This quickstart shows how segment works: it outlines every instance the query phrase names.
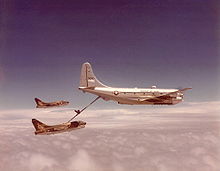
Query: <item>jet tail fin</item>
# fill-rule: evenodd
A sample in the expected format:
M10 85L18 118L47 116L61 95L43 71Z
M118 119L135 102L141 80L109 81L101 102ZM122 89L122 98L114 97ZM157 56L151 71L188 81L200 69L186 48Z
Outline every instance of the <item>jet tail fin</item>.
M36 130L37 131L45 129L47 127L49 127L47 125L41 122L36 119L32 119L32 122Z
M44 105L44 102L41 100L37 98L34 99L37 105L37 106L41 106Z
M96 77L93 72L91 65L87 62L83 64L81 70L80 83L80 87L85 88L103 87L107 87L107 86L101 83Z

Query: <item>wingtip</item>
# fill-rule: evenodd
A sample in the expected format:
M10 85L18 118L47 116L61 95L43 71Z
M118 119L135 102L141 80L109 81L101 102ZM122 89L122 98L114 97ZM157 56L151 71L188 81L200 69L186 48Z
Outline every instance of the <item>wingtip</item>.
M180 91L184 91L192 89L193 88L184 88L182 89L178 90Z

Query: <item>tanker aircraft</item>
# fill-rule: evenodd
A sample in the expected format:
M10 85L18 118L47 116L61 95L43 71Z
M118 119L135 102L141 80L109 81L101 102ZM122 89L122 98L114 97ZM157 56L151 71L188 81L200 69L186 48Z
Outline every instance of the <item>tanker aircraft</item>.
M149 88L119 88L106 86L97 79L93 72L91 65L88 62L83 64L81 70L80 83L79 90L97 95L98 96L107 101L110 100L116 101L119 104L140 105L140 104L145 105L173 105L182 102L183 100L184 91L191 89L192 88L174 89L160 89L155 86L153 86Z
M41 134L39 135L47 135L60 133L70 131L77 129L84 128L86 124L86 122L80 121L76 121L64 123L57 125L55 125L49 126L41 122L36 119L32 119L32 122L36 130L35 133L35 135Z
M37 105L36 108L42 108L55 107L68 105L70 103L67 101L62 101L64 100L53 102L44 102L41 100L37 98L34 99Z

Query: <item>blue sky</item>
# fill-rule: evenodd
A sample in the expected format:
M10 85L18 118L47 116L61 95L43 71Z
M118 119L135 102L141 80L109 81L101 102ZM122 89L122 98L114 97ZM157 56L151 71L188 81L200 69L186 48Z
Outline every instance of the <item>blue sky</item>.
M181 1L175 0L169 0L127 1L123 0L115 1L67 1L51 0L41 1L13 0L11 1L1 1L1 27L0 34L1 38L0 63L0 109L21 108L34 108L33 98L38 97L50 101L61 99L69 100L73 107L79 107L90 101L95 96L84 94L77 89L79 81L81 64L87 61L91 63L98 78L108 85L117 87L149 87L153 85L164 88L193 87L192 91L187 92L186 101L215 101L219 99L219 41L218 4L217 0L205 0L197 1L185 0ZM100 102L95 107L108 106L117 107L117 104Z

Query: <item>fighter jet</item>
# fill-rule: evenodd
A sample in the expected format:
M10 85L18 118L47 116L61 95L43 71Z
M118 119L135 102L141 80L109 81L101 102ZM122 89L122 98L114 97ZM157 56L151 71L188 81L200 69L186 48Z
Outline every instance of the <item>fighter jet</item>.
M50 102L46 103L48 102L43 102L43 101L37 98L34 99L37 105L36 108L42 108L55 107L68 105L69 103L70 102L66 101L61 100L63 101Z
M160 89L155 86L153 86L150 88L120 88L110 87L105 85L98 80L94 74L91 65L88 63L84 63L82 66L81 70L80 83L79 90L81 90L84 92L88 92L96 95L99 96L106 101L111 100L118 102L118 104L125 104L134 105L138 104L155 105L173 105L182 102L183 100L184 91L191 89L192 88L174 89Z
M47 135L60 133L70 131L77 129L84 128L86 124L86 122L80 121L76 121L64 123L62 124L49 126L41 122L36 119L32 119L32 122L36 130L35 133L35 135Z

